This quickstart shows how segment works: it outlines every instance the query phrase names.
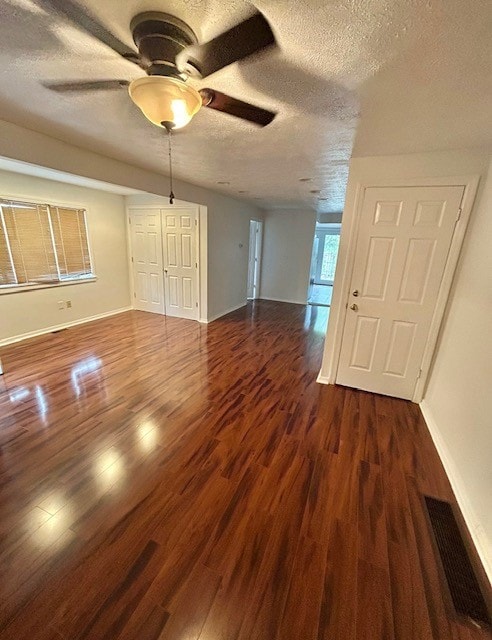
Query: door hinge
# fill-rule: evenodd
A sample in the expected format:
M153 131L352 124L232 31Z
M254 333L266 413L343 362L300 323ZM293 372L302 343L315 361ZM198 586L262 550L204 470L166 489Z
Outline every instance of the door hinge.
M134 292L134 298L136 298L136 292Z
M131 258L131 262L133 263L134 262L134 258L132 256Z
M195 266L197 268L198 268L198 264L196 261Z
M196 306L198 309L198 302L196 302Z
M417 374L417 379L420 379L422 374L422 369L419 369L418 376Z
M196 218L195 221L195 226L197 226L198 222Z
M460 220L462 213L462 208L459 208L458 210L457 219L456 217L456 222Z

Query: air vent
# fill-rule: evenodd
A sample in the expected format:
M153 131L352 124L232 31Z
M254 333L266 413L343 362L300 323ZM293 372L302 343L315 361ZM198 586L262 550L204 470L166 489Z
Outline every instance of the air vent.
M467 550L451 507L449 503L425 495L425 501L431 524L455 609L460 614L468 617L480 623L491 624L488 610L477 579L468 556Z

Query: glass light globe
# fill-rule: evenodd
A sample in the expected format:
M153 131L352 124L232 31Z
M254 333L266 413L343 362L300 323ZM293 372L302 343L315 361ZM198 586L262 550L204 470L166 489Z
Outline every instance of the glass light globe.
M183 127L190 122L202 105L202 99L197 90L178 79L165 76L150 76L133 80L129 86L129 93L132 100L141 110L147 119L156 125L162 127L164 122L172 123L176 129Z

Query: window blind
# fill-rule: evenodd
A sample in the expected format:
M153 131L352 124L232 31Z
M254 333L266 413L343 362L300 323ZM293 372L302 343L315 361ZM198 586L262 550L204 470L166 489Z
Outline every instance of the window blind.
M84 210L73 209L50 206L50 212L60 277L62 279L90 274L91 267Z
M10 250L7 240L4 218L0 208L0 285L9 285L16 284L17 280L13 265L13 262L11 257Z
M0 285L6 286L19 284L54 283L86 276L92 274L85 215L85 210L72 208L13 201L0 198Z
M25 203L8 202L2 204L3 217L5 222L6 235L10 246L11 259L17 278L17 284L51 282L58 280L58 273L52 240L47 206Z

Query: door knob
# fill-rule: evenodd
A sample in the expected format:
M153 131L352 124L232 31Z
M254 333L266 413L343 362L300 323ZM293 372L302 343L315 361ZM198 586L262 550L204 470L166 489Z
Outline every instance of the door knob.
M358 297L359 293L359 292L356 288L352 293L352 294L354 297Z
M166 269L164 269L164 273L168 273L168 270Z
M350 307L350 309L354 311L358 311L358 305L354 303Z

